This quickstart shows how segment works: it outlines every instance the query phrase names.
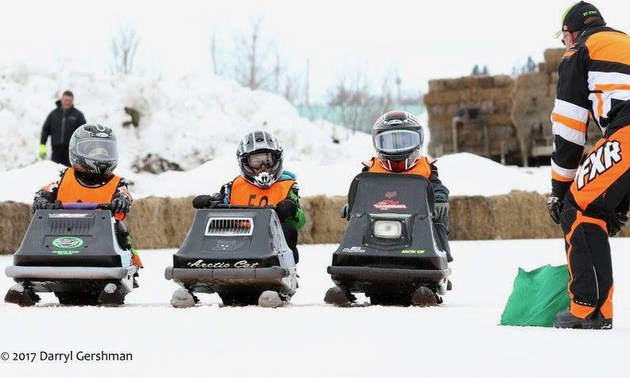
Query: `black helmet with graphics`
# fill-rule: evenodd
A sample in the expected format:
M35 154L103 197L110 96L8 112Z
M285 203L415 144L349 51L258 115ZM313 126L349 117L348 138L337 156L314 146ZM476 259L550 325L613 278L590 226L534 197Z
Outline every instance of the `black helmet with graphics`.
M112 174L118 163L118 149L117 140L112 130L108 127L94 123L89 123L81 126L74 132L70 140L69 149L69 158L71 165L75 170L89 175L108 176Z
M254 131L246 135L239 144L237 151L237 157L243 178L249 182L261 188L268 188L279 179L283 171L283 148L278 140L270 133L263 131Z
M380 164L389 171L399 172L408 170L414 167L417 163L420 157L421 150L424 140L424 134L423 129L416 117L406 111L394 110L386 113L380 117L378 119L373 126L372 131L373 142Z

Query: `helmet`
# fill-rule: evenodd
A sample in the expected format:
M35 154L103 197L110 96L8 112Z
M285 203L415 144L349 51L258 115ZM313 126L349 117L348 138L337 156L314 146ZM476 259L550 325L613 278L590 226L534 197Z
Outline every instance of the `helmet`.
M118 151L117 140L111 129L102 125L93 123L89 123L81 126L75 131L71 137L69 145L69 159L72 167L79 172L90 175L108 176L112 174L118 163Z
M241 175L249 182L261 188L268 188L279 179L282 173L283 152L283 148L277 139L270 133L263 131L255 131L246 135L239 144L237 151L237 157L241 171Z
M405 111L390 111L378 118L372 129L372 134L373 142L380 164L389 171L399 172L408 170L416 165L420 157L420 152L424 139L423 129L416 117Z

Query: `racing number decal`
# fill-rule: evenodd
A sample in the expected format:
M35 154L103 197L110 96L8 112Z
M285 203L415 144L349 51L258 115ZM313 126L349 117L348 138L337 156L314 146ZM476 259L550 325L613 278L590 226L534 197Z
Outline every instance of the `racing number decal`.
M248 206L258 206L263 207L268 205L268 198L267 196L263 196L261 197L259 202L257 205L255 204L254 203L257 197L257 195L255 194L250 194L248 204Z

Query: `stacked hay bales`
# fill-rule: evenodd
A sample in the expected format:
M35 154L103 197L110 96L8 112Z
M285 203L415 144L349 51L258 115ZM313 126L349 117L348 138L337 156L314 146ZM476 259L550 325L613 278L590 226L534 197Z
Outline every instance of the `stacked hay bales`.
M174 248L179 247L185 238L190 228L196 210L192 206L192 197L176 198L162 198L150 197L134 201L132 210L124 222L130 232L134 245L138 248L146 249L159 248Z
M490 155L499 155L501 150L501 142L510 144L513 137L509 115L509 111L511 107L510 92L514 80L508 76L473 76L454 79L429 80L429 91L424 98L429 116L429 123L431 130L431 136L430 153L435 156L456 152L453 136L453 117L464 109L476 109L483 123L488 127ZM484 155L485 146L483 139L483 130L479 130L474 136L459 137L457 152L469 152ZM465 124L460 133L469 132Z
M302 200L302 205L305 211L307 219L307 225L300 232L300 243L310 244L333 243L338 243L341 239L347 223L345 219L340 216L340 209L346 204L347 200L345 196L336 196L330 197L319 195L320 196L309 197Z
M457 114L458 110L476 108L485 117L475 123L469 122L468 127L481 128L485 126L489 128L489 149L471 148L463 144L457 152L470 152L496 159L501 153L512 157L511 161L521 163L533 156L551 156L552 132L549 118L553 107L558 76L557 71L565 49L547 49L544 53L545 61L539 64L539 71L535 73L526 73L514 78L506 76L488 76L433 80L429 82L429 92L425 97L431 131L431 144L428 151L435 156L454 152L453 143L453 119Z
M549 217L546 206L547 196L537 193L515 191L509 194L487 197L478 196L464 197L456 197L451 200L449 236L450 240L483 240L506 239L530 239L562 237L562 232L559 226L553 224Z

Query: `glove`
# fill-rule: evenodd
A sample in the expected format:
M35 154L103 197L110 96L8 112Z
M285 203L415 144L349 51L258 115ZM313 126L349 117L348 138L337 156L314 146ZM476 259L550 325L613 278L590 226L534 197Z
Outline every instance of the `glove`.
M607 226L608 232L609 237L614 237L626 224L629 218L627 212L619 211L616 210L609 218L607 222Z
M202 195L196 196L193 200L192 204L195 209L199 209L212 208L217 204L220 203L218 194L213 194L215 195Z
M285 221L288 217L296 214L298 208L296 203L290 199L286 199L276 204L276 212L280 220L281 221Z
M433 219L440 219L448 215L449 208L450 206L448 202L449 201L438 201L434 203Z
M558 196L553 193L552 193L547 202L547 206L549 214L553 222L557 224L560 224L560 215L562 208L562 202L559 198Z
M113 212L117 214L127 214L129 211L131 206L131 202L129 198L124 194L118 193L114 197L111 203L111 207Z
M40 159L46 159L47 155L47 151L46 146L45 144L40 144L39 147L39 155Z
M48 198L40 196L34 197L34 201L32 207L34 213L37 210L47 209L50 202Z

